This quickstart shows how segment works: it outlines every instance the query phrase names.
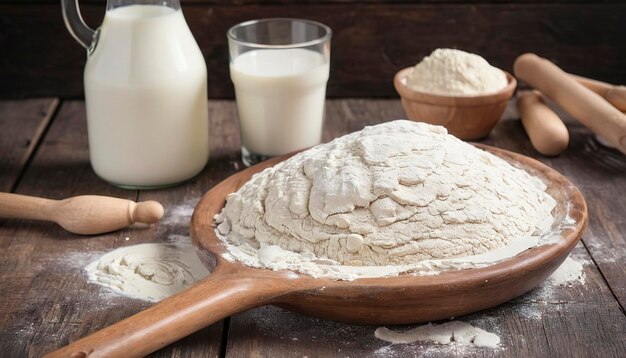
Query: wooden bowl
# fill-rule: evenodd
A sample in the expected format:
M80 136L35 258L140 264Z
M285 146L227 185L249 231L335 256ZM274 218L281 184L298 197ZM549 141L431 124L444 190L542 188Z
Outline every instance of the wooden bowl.
M496 93L477 96L445 96L426 93L413 90L407 84L407 76L412 72L413 68L409 67L398 72L394 78L394 86L401 97L402 104L407 117L412 120L443 126L453 135L462 140L475 140L485 138L495 126L499 120L515 90L517 81L511 74L505 72L507 79L507 86Z
M226 259L227 248L214 232L214 215L223 209L227 195L237 190L255 174L289 157L275 158L238 172L215 186L201 199L194 212L191 223L191 238L198 247L201 259L214 270L211 275L188 289L126 319L79 340L46 356L51 357L110 357L143 356L232 314L261 305L272 304L294 311L317 317L360 324L400 324L426 322L460 316L498 305L533 289L547 277L562 263L579 240L588 220L586 203L579 190L566 178L542 163L515 153L483 145L476 145L541 178L548 185L547 192L556 199L557 205L553 211L555 219L552 229L555 242L535 247L488 267L444 272L438 275L426 276L406 274L394 277L366 278L349 281L337 281L326 278L316 278L287 270L276 271L248 267L238 262L232 262Z

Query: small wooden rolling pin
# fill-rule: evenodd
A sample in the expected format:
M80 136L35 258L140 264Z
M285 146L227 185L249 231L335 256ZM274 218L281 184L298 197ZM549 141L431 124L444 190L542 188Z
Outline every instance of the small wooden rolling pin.
M521 120L534 148L542 154L550 156L560 155L567 147L569 142L569 133L565 125L555 112L546 105L543 100L540 93L536 91L522 91L518 94L517 105Z
M516 76L535 88L552 100L594 132L606 139L606 141L626 155L626 116L619 110L609 103L599 95L588 89L551 62L534 54L524 54L515 61L514 70Z
M618 86L603 82L579 76L570 74L575 80L594 92L598 94L605 99L611 104L622 112L626 112L626 86Z
M0 218L12 218L42 220L55 222L68 231L78 234L89 235L105 233L121 229L136 223L144 223L149 224L157 222L164 215L164 210L161 204L155 201L136 202L124 199L102 196L88 195L74 197L62 200L54 200L7 193L0 193Z

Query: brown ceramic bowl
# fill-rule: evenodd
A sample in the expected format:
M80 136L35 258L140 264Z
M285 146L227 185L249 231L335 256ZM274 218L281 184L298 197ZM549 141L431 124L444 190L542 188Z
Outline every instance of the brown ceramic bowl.
M401 97L402 104L407 117L412 120L445 126L449 133L463 140L476 140L486 137L498 122L504 111L508 101L513 95L517 83L515 78L505 71L508 83L506 87L499 91L491 94L476 96L444 96L415 91L407 86L407 77L414 68L410 67L398 72L394 78L394 85Z

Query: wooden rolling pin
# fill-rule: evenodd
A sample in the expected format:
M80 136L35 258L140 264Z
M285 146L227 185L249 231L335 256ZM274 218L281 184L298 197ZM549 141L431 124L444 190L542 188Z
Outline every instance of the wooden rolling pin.
M521 120L534 148L542 154L550 156L560 155L567 147L569 142L569 133L565 125L555 112L546 105L543 100L540 93L536 91L522 91L518 94L517 105Z
M515 60L514 69L515 75L541 92L594 132L606 139L606 141L626 155L626 116L599 95L583 86L553 63L534 54L524 54Z
M136 223L143 223L150 224L158 221L164 215L164 210L161 204L155 201L148 201L136 203L130 200L103 196L88 195L74 197L62 200L54 200L7 193L0 193L0 218L12 218L42 220L55 222L68 231L78 234L90 235L109 232L124 228Z
M571 74L570 74L576 81L580 83L592 91L598 94L605 99L615 107L621 111L626 113L626 86L619 86Z

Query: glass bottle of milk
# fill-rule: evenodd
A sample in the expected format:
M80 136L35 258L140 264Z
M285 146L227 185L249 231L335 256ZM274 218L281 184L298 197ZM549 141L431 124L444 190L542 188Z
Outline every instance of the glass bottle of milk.
M94 32L83 22L75 0L62 0L63 12L66 25L71 33L89 52L84 72L84 80L90 156L92 166L97 175L112 184L127 188L154 188L172 185L186 180L198 174L207 163L209 153L207 95L207 71L203 56L188 27L177 0L108 0L106 13L102 25Z

